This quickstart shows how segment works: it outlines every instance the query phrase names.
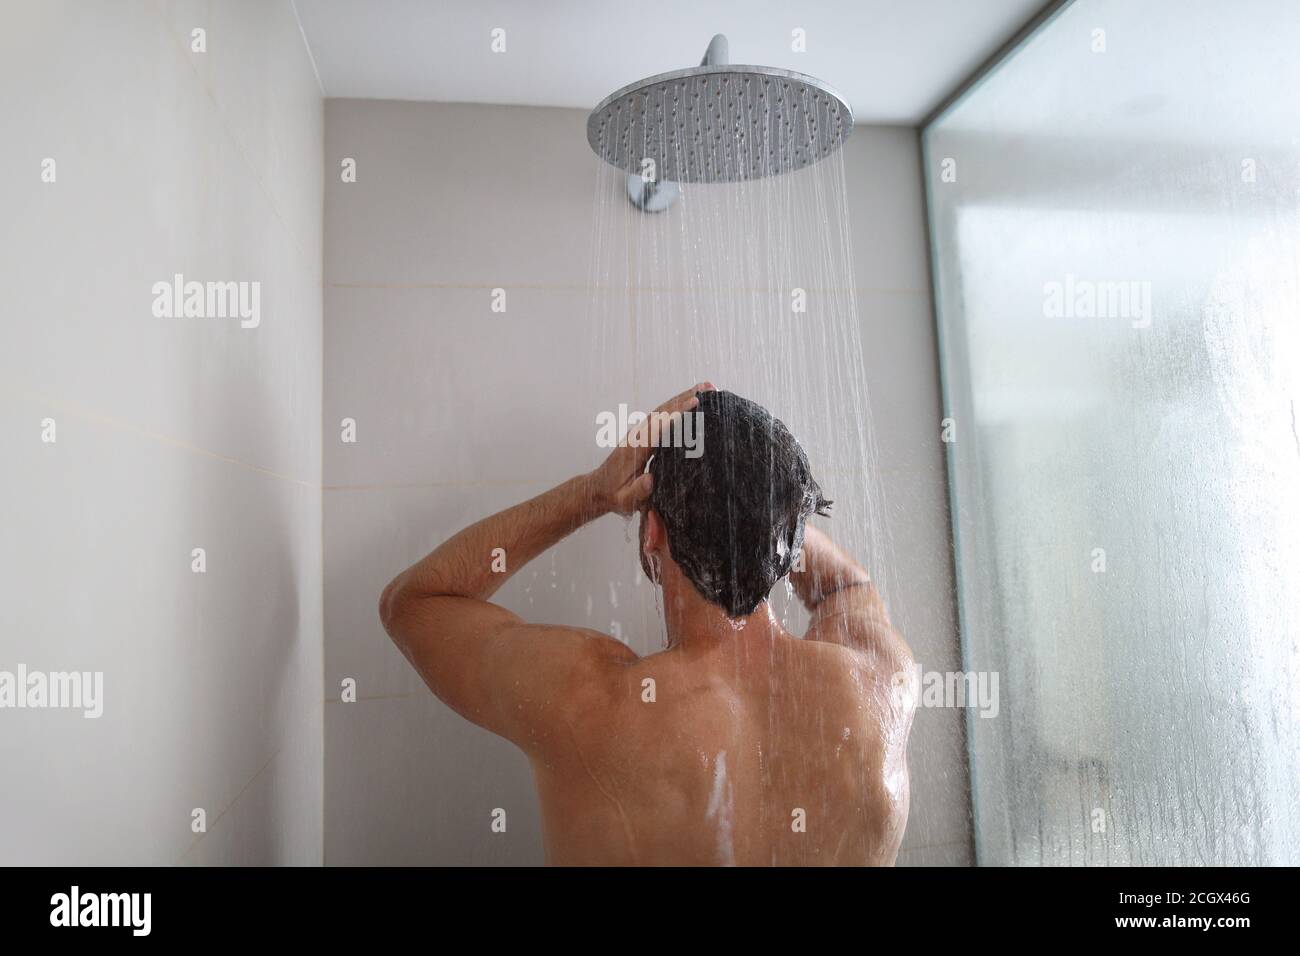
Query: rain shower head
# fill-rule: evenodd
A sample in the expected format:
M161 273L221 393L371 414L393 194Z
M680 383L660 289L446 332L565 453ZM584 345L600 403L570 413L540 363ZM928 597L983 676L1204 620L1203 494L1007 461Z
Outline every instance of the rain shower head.
M852 130L853 116L847 101L822 81L798 72L769 67L728 64L726 37L715 35L700 66L651 76L623 88L603 100L588 116L587 138L595 154L614 166L659 181L699 183L737 182L779 174L815 163L838 149Z

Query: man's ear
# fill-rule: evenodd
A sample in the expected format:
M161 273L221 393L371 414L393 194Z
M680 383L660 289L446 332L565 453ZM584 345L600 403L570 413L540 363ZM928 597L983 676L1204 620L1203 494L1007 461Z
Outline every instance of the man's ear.
M643 570L649 580L656 584L661 583L660 577L663 564L663 558L666 554L666 531L662 520L658 514L648 507L642 514L638 538L640 563Z
M641 542L643 550L647 552L665 551L666 539L666 528L660 516L650 507L643 514L641 529Z

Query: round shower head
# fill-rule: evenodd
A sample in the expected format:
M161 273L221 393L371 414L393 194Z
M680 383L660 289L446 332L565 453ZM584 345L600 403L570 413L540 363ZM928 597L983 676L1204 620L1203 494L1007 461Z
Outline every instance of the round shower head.
M659 181L702 183L736 182L773 175L811 165L838 149L852 130L853 116L847 101L820 80L798 72L770 67L726 64L725 37L715 37L701 66L655 75L626 86L603 100L590 114L587 125L588 140L594 152L611 165Z

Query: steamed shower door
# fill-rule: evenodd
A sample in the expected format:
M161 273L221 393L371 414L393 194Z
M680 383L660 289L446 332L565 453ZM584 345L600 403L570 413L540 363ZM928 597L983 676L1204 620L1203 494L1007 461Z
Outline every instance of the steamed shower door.
M1287 1L1077 0L1052 17L924 131L965 668L1000 674L996 716L968 715L977 854L982 864L1300 864L1300 247L1300 13Z

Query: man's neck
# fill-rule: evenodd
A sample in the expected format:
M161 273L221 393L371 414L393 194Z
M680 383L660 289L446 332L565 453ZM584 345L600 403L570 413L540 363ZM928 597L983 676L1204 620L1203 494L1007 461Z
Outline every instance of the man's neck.
M765 643L786 635L772 611L768 600L763 600L751 614L742 618L730 618L720 606L704 599L688 581L681 579L674 582L664 582L664 608L669 648L700 649L721 643L733 646L739 642L746 644Z

